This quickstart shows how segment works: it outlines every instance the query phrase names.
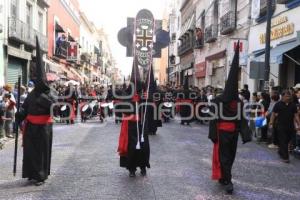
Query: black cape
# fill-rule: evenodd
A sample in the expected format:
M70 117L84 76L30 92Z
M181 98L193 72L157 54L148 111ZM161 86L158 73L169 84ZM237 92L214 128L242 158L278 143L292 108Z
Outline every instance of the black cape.
M51 159L52 143L53 133L52 124L38 125L27 122L24 133L23 138L23 163L22 178L28 178L33 179L39 181L43 181L47 179L50 174ZM34 90L28 95L23 104L22 108L18 117L18 120L22 121L29 115L37 116L42 115L50 115L50 111L51 105L54 101L54 98L50 94L40 93Z
M128 152L126 156L120 156L120 166L128 169L129 170L134 170L138 167L144 168L145 167L150 168L150 161L149 163L150 155L150 146L148 136L147 134L144 134L144 142L140 142L140 149L136 149L137 142L138 140L137 134L139 131L139 138L141 141L142 129L142 125L140 119L138 122L134 121L128 121ZM135 103L127 100L126 103L130 104L134 109L130 112L124 112L122 113L128 116L129 115L135 115L135 108ZM128 106L122 105L122 109L128 109ZM122 119L122 123L126 123L126 121Z

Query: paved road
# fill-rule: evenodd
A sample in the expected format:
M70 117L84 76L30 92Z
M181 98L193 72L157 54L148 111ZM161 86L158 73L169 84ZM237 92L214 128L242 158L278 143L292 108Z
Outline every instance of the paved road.
M52 167L52 175L45 185L38 187L31 185L25 180L21 180L21 156L19 156L18 175L14 178L11 173L12 163L13 143L7 144L4 150L0 151L0 199L41 199L45 200L72 199L127 200L179 200L222 199L300 199L299 181L300 177L300 161L292 159L290 165L279 162L275 151L255 143L240 145L233 171L235 187L235 192L233 196L224 195L222 188L217 183L210 180L211 164L211 152L212 146L207 137L207 127L194 124L190 127L182 126L175 122L163 125L157 136L151 136L151 167L147 177L138 176L133 179L128 177L128 172L120 167L116 151L118 138L119 126L109 121L105 126L96 123L78 124L70 126L62 125L55 125Z

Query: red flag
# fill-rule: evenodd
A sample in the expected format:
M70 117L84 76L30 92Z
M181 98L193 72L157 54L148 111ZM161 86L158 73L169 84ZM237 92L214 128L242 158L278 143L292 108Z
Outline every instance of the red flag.
M222 178L221 171L221 167L219 155L219 141L215 143L214 144L213 150L212 167L212 179L214 180L218 180Z
M120 156L126 156L128 152L128 120L124 120L124 118L121 125L120 137L119 135L119 141L118 152Z

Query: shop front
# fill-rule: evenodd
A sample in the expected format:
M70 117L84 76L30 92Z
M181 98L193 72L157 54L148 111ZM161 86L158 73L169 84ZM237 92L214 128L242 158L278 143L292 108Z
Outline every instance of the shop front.
M284 88L292 87L298 83L300 83L300 53L299 55L300 47L300 23L297 17L300 10L300 6L295 8L278 14L273 17L271 25L271 39L270 62L270 81L268 85L269 87L276 86L280 86ZM265 59L265 28L266 24L262 23L251 28L249 37L250 43L249 42L250 62L249 60L250 89L255 90L262 90L262 81L264 77Z

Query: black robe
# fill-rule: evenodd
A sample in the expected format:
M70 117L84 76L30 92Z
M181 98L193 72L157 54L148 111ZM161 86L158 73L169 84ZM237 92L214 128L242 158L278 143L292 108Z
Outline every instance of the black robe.
M144 133L144 142L140 142L140 149L136 149L136 147L138 139L137 134L139 130L139 139L141 140L142 131L142 127L141 120L136 121L128 120L130 121L124 120L122 120L121 131L125 130L122 130L123 124L128 122L128 151L127 155L121 155L120 158L120 166L126 168L131 171L135 171L137 167L143 168L148 167L146 168L150 168L150 164L149 162L150 156L150 146L148 136L148 134ZM124 112L123 114L127 116L136 114L135 110L135 103L130 101L125 101L128 103L132 105L134 109L130 112ZM121 109L128 109L128 106L123 105ZM139 115L139 119L141 117L140 113Z
M183 104L179 106L179 112L181 119L181 123L187 123L189 124L192 120L194 116L193 115L194 106L193 101L190 97L190 91L185 91L183 92L184 96L181 96L180 101L181 104Z
M222 180L227 182L231 182L232 177L231 172L232 167L235 159L237 147L238 137L238 133L240 133L242 138L243 143L249 142L252 138L252 134L247 122L241 114L240 118L233 120L225 120L220 118L210 121L209 132L209 138L214 142L212 169L212 179L218 180ZM219 113L218 111L219 117L221 112L223 113L223 116L230 117L235 117L237 113L235 108L233 110L229 103L223 103L223 111L220 110L222 101L219 97L214 100L214 103L218 105ZM226 123L235 124L236 129L230 130L220 129L220 123ZM240 104L237 104L242 110L243 106L242 102L237 102ZM212 107L211 112L215 114L215 111Z
M43 116L50 116L50 109L51 105L54 101L50 94L39 93L34 90L28 95L23 104L22 108L17 118L19 121L26 120L27 122L24 128L23 137L23 163L22 178L28 178L33 179L39 181L43 181L47 179L50 174L51 158L53 130L52 127L52 123L43 124L34 124L25 119L30 116L34 116L36 117Z
M161 118L159 111L159 106L160 102L158 101L154 101L152 98L148 100L147 106L143 106L142 118L145 114L145 126L144 124L145 131L146 133L151 135L156 134L158 127L162 127L162 123ZM143 118L141 119L144 120ZM145 102L144 103L145 105Z

